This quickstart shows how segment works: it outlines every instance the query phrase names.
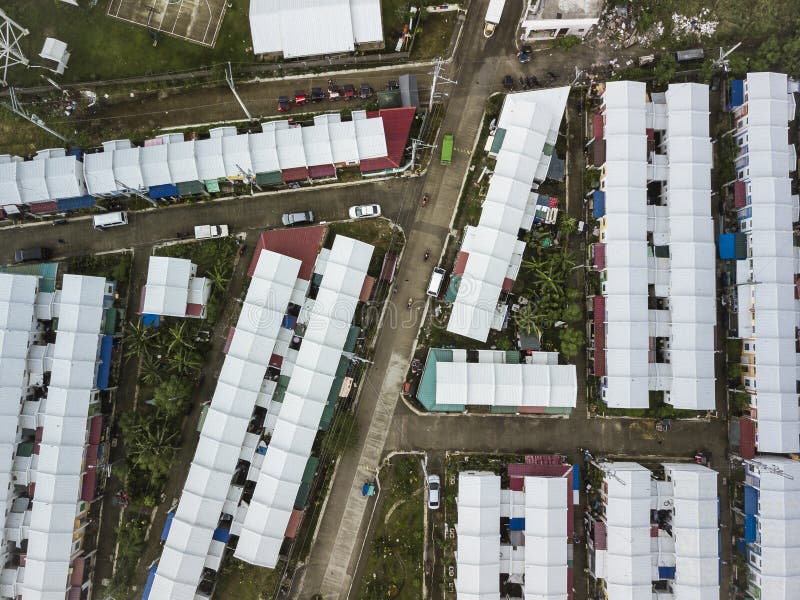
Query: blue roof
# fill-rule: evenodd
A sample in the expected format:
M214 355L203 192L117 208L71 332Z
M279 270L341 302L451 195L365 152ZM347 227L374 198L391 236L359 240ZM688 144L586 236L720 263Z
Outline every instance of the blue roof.
M61 199L56 200L57 208L60 211L66 211L92 207L97 203L94 197L90 195L81 196Z
M149 570L147 579L145 585L143 589L142 600L148 600L150 595L157 569L157 565L153 565Z
M735 234L731 233L719 235L719 255L721 259L736 259L735 244Z
M659 565L658 570L659 579L675 579L676 567L660 566Z
M605 214L605 192L596 189L593 193L593 215L595 219L602 218Z
M758 505L759 493L757 489L748 485L744 485L744 502L745 514L749 516L756 515L758 512Z
M283 328L291 330L294 329L295 323L296 325L297 318L289 315L284 315L281 326Z
M97 374L97 387L100 389L107 389L109 385L113 339L113 335L104 335L101 340L100 351L100 362Z
M214 540L223 542L228 543L230 536L230 529L224 528L219 526L214 532L212 538Z
M141 319L142 325L147 326L159 327L159 315L147 314L142 314Z
M736 107L741 106L744 102L744 80L733 80L731 84L731 107Z
M525 527L525 518L511 518L510 520L509 527L511 531L524 531Z
M757 537L757 521L755 516L745 516L745 536L744 540L747 543L755 542Z
M170 184L165 184L163 185L156 185L149 187L148 194L152 199L159 199L167 197L177 196L179 195L177 186Z
M577 466L573 466L573 490L580 490L580 468Z
M168 512L166 517L166 521L163 529L161 535L161 541L166 541L169 532L171 527L172 521L175 515L175 512Z

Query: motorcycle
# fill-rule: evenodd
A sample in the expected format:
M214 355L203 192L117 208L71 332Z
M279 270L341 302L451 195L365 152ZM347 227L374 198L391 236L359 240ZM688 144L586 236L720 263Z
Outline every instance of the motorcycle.
M411 310L413 303L413 298L409 298L407 304L407 309Z
M428 250L426 250L424 254L424 261L426 261L428 260L430 255L430 251Z
M422 198L421 204L423 207L426 206L429 200L429 194L427 193L425 193Z

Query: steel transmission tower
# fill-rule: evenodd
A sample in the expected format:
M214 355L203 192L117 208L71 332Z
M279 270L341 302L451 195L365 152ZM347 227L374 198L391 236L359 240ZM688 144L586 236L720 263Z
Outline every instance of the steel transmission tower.
M18 24L14 21L0 8L0 85L7 86L7 72L10 67L20 64L27 66L29 62L22 52L20 45L20 41L24 36L29 34L29 31Z

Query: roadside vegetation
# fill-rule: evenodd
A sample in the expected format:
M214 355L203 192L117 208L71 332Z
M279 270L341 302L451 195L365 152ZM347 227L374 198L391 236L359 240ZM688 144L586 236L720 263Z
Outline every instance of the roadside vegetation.
M369 548L358 598L365 600L373 600L377 598L392 598L398 600L417 600L422 597L425 492L425 485L419 457L413 456L396 456L382 472L381 508L376 517L374 534Z

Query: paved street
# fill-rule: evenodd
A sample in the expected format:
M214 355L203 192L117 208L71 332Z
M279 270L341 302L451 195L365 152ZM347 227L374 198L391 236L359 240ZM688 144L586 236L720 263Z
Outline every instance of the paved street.
M714 453L714 468L720 471L720 505L727 508L726 422L721 418L708 421L676 422L669 433L656 433L653 420L587 419L585 392L585 357L575 359L579 375L578 405L571 418L417 415L398 398L425 309L423 300L431 266L421 259L426 248L436 257L444 246L487 96L499 89L503 74L535 74L543 81L546 70L561 74L557 86L570 83L574 65L588 66L602 56L580 47L570 53L542 51L526 66L514 60L513 30L517 20L515 3L507 3L504 19L493 38L486 40L481 34L487 0L472 0L460 46L445 74L459 83L439 88L449 94L441 132L455 133L456 148L451 165L444 167L435 158L423 176L285 191L129 213L130 226L94 232L89 217L72 219L64 226L38 225L0 228L0 262L11 262L15 248L49 245L59 257L131 247L146 257L153 243L170 238L201 223L228 223L234 233L255 231L278 225L282 212L311 209L319 220L342 219L349 205L379 201L386 216L405 229L407 244L397 280L399 326L383 328L379 333L372 364L362 383L357 409L359 439L354 450L341 458L311 554L292 591L292 596L306 600L319 593L327 600L346 598L357 569L357 556L367 532L367 516L372 507L360 493L361 483L374 475L383 457L390 451L426 450L433 465L442 468L445 451L561 453L578 463L578 448L586 447L611 457L689 457L699 446ZM226 90L178 95L156 113L144 114L148 126L158 127L241 118L239 107ZM277 93L292 93L297 80L278 83L256 84L240 89L254 113L271 114ZM568 209L573 216L582 214L582 144L574 143L568 162ZM146 105L132 103L130 113L104 114L122 129L141 125ZM337 75L338 83L369 81L377 88L393 72L409 72L403 68L356 76ZM161 506L152 532L159 532L166 509L179 493L183 477L171 479L166 503ZM576 600L585 597L584 554L575 549ZM201 393L209 398L219 365L218 340ZM158 554L157 538L149 542L140 571ZM184 444L178 464L190 461L195 441ZM423 191L431 192L431 203L422 209L418 202ZM723 534L722 558L730 564L730 548ZM574 134L581 115L571 112L570 133ZM241 267L231 285L238 294L242 284ZM428 68L414 67L426 87ZM324 83L325 79L303 80L302 88ZM101 537L100 561L106 559L108 545ZM574 284L582 288L583 270L576 271ZM405 311L405 302L410 296L416 300L413 310ZM724 417L722 381L717 397ZM355 108L357 104L337 103L330 108ZM128 407L132 399L118 399L118 408ZM729 514L722 510L723 528L729 527ZM142 281L140 259L133 280ZM584 539L582 523L576 522L576 532ZM728 566L723 566L722 581L729 580ZM113 507L104 518L114 523ZM248 236L249 256L255 235ZM107 572L109 565L98 565L98 571ZM188 419L195 424L197 410Z

